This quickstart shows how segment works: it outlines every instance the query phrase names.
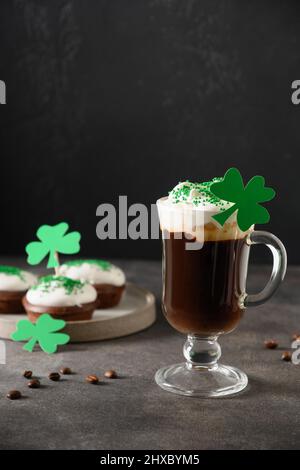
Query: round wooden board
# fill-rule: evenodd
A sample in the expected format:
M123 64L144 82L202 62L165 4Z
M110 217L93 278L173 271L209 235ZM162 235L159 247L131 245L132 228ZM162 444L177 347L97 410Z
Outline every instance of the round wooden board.
M126 286L126 290L119 305L110 309L96 310L91 320L76 322L69 321L63 331L69 334L71 338L70 342L86 342L110 339L129 335L140 331L150 326L154 323L156 317L155 308L155 297L150 291L129 283ZM9 339L12 333L16 329L16 325L19 320L28 317L24 314L0 314L0 338Z

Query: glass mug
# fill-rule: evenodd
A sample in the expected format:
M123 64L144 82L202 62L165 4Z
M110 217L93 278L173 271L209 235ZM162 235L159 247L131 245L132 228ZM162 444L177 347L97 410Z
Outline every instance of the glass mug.
M165 367L157 371L155 378L158 385L167 391L188 396L213 397L224 396L239 392L247 386L248 379L245 373L233 367L220 364L221 349L217 340L220 335L233 331L238 324L246 307L259 305L267 301L274 293L285 276L287 261L286 251L281 241L270 233L263 231L255 231L253 225L246 233L239 230L234 213L222 227L211 219L211 214L203 209L186 207L188 205L164 204L167 198L162 198L157 201L158 211L163 238L163 290L162 307L167 320L176 330L188 335L183 350L186 362ZM250 247L255 244L264 244L271 250L273 257L273 269L268 283L260 293L253 295L246 294L246 285Z

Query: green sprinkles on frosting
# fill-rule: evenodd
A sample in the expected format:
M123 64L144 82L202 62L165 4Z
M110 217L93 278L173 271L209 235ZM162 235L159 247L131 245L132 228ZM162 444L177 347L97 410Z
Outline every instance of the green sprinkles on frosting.
M64 288L67 295L69 295L78 290L82 288L85 284L78 280L74 280L67 277L61 276L50 275L41 277L36 285L31 288L35 290L39 289L45 292L49 292L53 291L57 288Z
M226 203L221 199L214 195L210 190L212 184L222 181L224 178L216 177L211 180L206 182L198 183L194 183L189 181L181 182L176 186L169 192L169 197L174 204L185 202L189 202L196 206L201 205L205 206L206 205L212 204L220 208L220 210L225 210Z
M104 260L96 259L77 259L79 260L74 260L66 262L65 265L70 266L79 266L85 263L98 266L100 268L104 271L106 271L110 269L112 265L111 264L110 262Z
M0 265L0 273L1 273L12 276L17 276L23 280L24 280L24 278L23 273L21 269L16 267L3 265Z

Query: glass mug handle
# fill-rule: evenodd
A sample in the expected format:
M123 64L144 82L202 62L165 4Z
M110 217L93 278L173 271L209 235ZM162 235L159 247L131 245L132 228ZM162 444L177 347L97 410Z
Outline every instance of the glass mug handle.
M257 294L245 294L244 305L246 307L259 305L267 301L275 292L284 278L287 266L287 256L285 248L282 242L274 235L268 232L262 231L254 231L249 234L246 241L248 245L263 244L267 246L271 250L273 257L273 269L269 280L263 290Z

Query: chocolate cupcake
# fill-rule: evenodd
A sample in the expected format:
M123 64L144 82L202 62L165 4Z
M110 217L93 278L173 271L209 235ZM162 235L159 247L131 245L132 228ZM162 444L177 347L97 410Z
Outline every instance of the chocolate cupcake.
M97 291L97 308L99 309L110 308L118 305L120 301L125 288L125 274L121 269L107 261L96 259L88 259L84 260L76 260L68 262L60 266L59 273L61 274L77 280L86 281L92 284Z
M0 265L0 313L4 314L7 313L21 313L25 311L22 304L22 299L28 289L37 282L37 277L31 273L12 266Z
M79 321L91 319L96 306L97 292L91 284L61 276L50 275L40 278L37 284L31 288L23 298L23 304L30 320L34 322L38 317L44 313L48 313L55 318L67 321Z

